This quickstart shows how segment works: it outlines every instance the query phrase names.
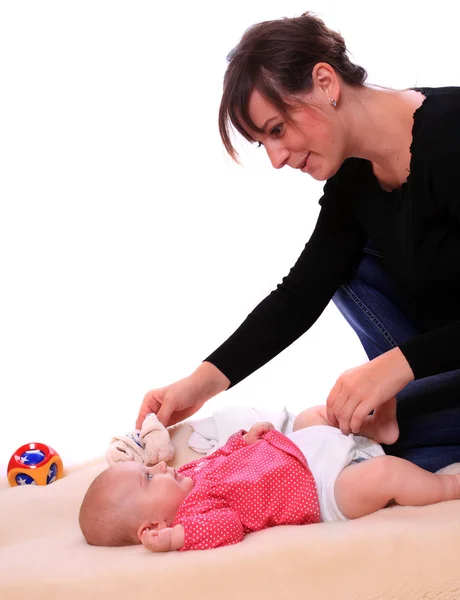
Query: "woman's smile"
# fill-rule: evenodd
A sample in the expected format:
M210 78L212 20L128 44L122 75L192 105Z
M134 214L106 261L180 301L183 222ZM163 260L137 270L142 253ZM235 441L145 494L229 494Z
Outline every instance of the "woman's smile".
M306 157L303 163L298 167L303 173L307 173L308 171L308 160L311 153L309 152Z

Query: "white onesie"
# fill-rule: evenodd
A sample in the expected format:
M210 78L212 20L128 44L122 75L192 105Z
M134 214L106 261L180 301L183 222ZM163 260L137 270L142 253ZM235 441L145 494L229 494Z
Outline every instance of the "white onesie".
M325 522L330 521L348 520L337 507L334 491L335 482L339 474L343 469L354 461L358 462L385 454L380 444L363 436L345 435L337 428L325 425L317 425L298 430L287 435L300 449L306 458L316 483L320 508L321 520Z

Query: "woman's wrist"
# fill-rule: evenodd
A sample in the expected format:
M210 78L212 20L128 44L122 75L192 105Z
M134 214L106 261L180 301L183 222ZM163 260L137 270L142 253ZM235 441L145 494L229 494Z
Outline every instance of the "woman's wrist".
M414 379L414 374L410 365L399 347L396 347L386 352L382 357L388 359L388 370L396 379L401 381L403 388L408 383Z
M219 393L227 389L230 384L230 380L216 367L212 363L205 361L194 371L190 377L197 390L200 400L208 400Z

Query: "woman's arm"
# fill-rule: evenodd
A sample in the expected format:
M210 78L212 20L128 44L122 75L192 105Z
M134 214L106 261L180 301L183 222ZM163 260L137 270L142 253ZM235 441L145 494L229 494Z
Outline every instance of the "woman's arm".
M450 371L460 368L460 320L417 336L399 345L399 347L406 360L417 379Z
M283 280L249 315L242 324L220 347L207 357L194 373L188 377L165 387L152 390L145 395L136 424L139 429L148 412L155 412L163 425L171 425L191 416L210 398L218 393L235 385L272 359L307 331L320 315L342 282L347 278L358 261L367 236L344 202L343 193L337 189L337 184L333 178L326 183L321 201L322 208L314 232L293 268Z
M367 236L348 208L334 181L326 182L324 195L321 201L322 207L314 232L291 271L273 291L253 310L242 324L220 347L205 359L227 376L233 386L268 362L291 344L310 328L321 314L341 283L347 278L358 261Z

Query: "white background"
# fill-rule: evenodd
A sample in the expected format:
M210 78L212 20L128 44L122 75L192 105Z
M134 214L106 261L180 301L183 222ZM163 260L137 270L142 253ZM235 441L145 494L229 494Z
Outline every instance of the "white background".
M2 473L14 449L28 441L41 441L55 447L66 465L104 454L111 436L132 429L143 396L147 391L186 376L235 329L258 302L275 287L297 258L314 227L322 185L293 170L273 171L263 150L241 146L243 166L234 165L223 151L217 129L217 115L226 56L250 24L312 10L345 36L353 60L368 69L369 82L401 89L415 85L458 85L458 27L453 2L388 1L380 3L356 0L192 2L61 0L54 2L0 2L0 398L1 407L0 466ZM217 406L227 404L286 406L293 412L324 401L340 372L366 360L358 340L332 305L310 332L270 363L230 391L211 399L200 414L205 416Z

